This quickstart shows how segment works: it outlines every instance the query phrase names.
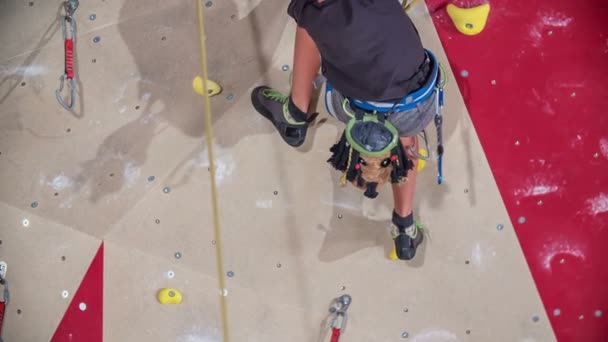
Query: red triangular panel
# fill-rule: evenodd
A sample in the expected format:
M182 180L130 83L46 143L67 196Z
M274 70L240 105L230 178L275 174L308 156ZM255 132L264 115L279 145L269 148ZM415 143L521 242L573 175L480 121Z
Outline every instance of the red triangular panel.
M78 342L82 341L91 342L101 342L103 331L103 242L99 248L69 306L55 332L50 342ZM81 303L85 304L81 308Z

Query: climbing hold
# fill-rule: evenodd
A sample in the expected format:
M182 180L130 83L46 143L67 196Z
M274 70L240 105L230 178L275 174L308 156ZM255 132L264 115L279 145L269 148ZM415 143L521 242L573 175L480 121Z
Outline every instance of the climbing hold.
M487 22L490 10L490 3L486 3L475 7L467 8L461 8L451 4L447 4L447 12L458 31L466 35L475 35L480 33L484 28Z
M182 301L182 295L177 289L171 288L164 288L158 291L157 297L158 301L162 304L180 304Z
M207 91L209 96L213 96L217 95L222 91L221 86L217 83L213 81L209 80L206 81ZM200 76L196 76L193 80L192 82L192 86L195 92L200 95L203 96L203 81L201 77Z
M426 160L422 159L418 159L418 162L417 171L420 172L423 170L426 164ZM427 156L428 158L428 151L424 148L420 147L418 151L418 154L426 158Z
M394 248L394 245L389 253L389 259L395 261L393 260L398 260L398 258L395 247Z

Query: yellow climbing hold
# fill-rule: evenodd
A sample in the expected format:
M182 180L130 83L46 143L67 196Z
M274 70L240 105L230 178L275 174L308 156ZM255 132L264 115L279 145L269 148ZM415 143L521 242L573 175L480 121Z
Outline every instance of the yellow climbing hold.
M420 172L423 170L426 164L426 160L422 159L418 159L417 171ZM424 148L420 147L418 151L418 154L424 157L428 157L428 151Z
M458 31L466 35L475 35L480 33L484 28L487 22L490 10L490 6L489 2L475 7L467 8L461 8L451 4L447 4L447 12Z
M209 97L210 96L214 96L220 93L222 89L221 86L217 83L213 81L207 79L206 84ZM192 86L195 92L200 95L202 96L204 91L203 88L203 80L200 76L196 76L193 80L192 82Z
M398 258L395 247L392 247L391 251L390 252L388 257L389 259L395 261L393 260L398 260Z
M182 294L177 290L173 288L164 288L158 291L157 297L158 301L162 304L180 304L182 301Z

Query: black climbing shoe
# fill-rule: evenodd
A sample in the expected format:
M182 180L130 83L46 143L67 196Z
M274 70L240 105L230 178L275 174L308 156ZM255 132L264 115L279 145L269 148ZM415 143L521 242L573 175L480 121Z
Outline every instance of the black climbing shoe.
M259 86L252 91L251 97L254 108L263 116L272 122L285 142L294 147L300 146L304 143L309 124L315 119L318 114L316 113L307 118L307 114L298 109L289 97L267 86Z
M397 257L402 260L411 260L415 257L417 248L423 242L423 232L421 226L413 221L413 213L405 217L401 217L393 211L392 227L391 234L394 241Z

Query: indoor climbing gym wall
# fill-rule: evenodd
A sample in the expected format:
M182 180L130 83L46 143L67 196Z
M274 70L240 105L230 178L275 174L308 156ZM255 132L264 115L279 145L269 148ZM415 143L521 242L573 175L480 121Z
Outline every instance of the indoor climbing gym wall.
M445 150L441 163L436 155L437 135L433 124L428 129L431 157L418 175L414 212L424 227L425 240L412 261L395 260L389 229L393 202L387 185L373 201L353 186L341 187L341 175L327 163L332 145L340 138L344 125L328 115L322 95L315 103L320 115L310 127L305 145L293 148L284 143L274 127L251 106L251 90L262 83L289 92L296 25L287 14L287 0L93 0L0 0L0 338L1 342L134 342L415 341L419 342L500 341L542 342L551 341L608 341L608 252L608 121L601 111L608 106L608 6L601 0L580 3L562 0L448 0L406 1L404 8L416 25L426 48L434 52L444 69L443 143ZM325 84L317 82L317 95L324 93ZM438 185L438 169L444 180Z

